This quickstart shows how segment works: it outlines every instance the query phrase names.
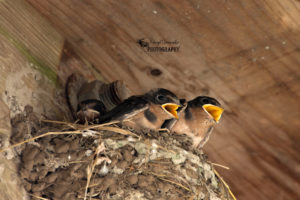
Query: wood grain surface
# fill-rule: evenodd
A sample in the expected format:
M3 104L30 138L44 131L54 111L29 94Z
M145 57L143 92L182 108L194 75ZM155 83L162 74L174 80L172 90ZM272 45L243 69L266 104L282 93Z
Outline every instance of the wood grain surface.
M65 100L56 86L57 78L57 67L60 62L61 53L64 42L64 38L54 29L46 19L41 18L41 15L31 6L23 0L16 0L12 1L0 1L0 149L9 146L10 138L11 133L16 129L23 130L27 134L31 128L29 120L25 126L12 127L10 122L20 116L18 115L24 112L25 106L29 105L33 107L33 112L38 113L38 116L46 116L54 119L58 118L65 119L64 114L68 108L61 106ZM19 200L26 199L27 195L19 178L19 160L14 150L10 150L0 154L0 200Z
M165 87L184 97L189 99L199 95L210 95L220 100L226 109L224 116L205 149L213 161L230 167L229 171L218 169L240 200L264 199L295 200L300 198L300 160L299 153L300 147L299 122L300 114L300 56L299 52L300 40L300 2L293 0L255 0L237 1L231 0L195 1L140 0L121 1L93 0L89 1L55 0L47 1L27 0L36 10L49 20L59 33L67 39L78 55L91 63L93 70L100 73L109 81L124 79L137 94L155 87ZM148 52L137 43L138 39L153 40L179 41L179 52ZM80 71L91 70L87 68Z

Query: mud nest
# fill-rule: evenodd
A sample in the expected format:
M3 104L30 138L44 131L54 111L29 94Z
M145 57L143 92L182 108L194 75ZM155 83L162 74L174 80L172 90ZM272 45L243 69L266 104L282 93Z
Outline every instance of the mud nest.
M41 137L18 146L15 149L20 158L19 172L25 188L32 199L57 199L61 200L84 199L124 199L128 200L147 199L184 199L215 200L232 199L227 188L216 174L211 164L207 161L207 157L199 150L192 149L190 139L185 136L164 132L155 132L147 130L137 131L115 124L104 126L84 126L61 122L39 121L30 108L26 113L21 114L12 120L13 132L11 139L12 144L45 134Z

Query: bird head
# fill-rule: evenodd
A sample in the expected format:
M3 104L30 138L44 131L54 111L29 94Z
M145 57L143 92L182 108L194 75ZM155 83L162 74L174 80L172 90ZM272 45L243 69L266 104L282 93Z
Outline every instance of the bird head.
M101 101L94 99L88 99L90 100L86 100L79 103L77 108L76 117L79 121L81 123L89 122L93 122L97 118L105 113L106 113L106 109L104 105Z
M152 90L146 94L147 97L152 103L160 105L162 109L172 117L178 119L178 113L177 111L181 106L180 102L176 95L170 91L166 89L161 88L157 88Z
M189 106L193 107L199 107L201 106L206 113L217 123L218 123L221 118L222 114L224 110L221 106L219 102L215 99L211 97L205 96L200 96L189 102Z

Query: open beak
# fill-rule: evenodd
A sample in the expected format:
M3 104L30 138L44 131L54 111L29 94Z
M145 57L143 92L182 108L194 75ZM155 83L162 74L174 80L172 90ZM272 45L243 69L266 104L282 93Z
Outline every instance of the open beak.
M201 107L218 123L224 110L223 108L210 104L206 104Z
M167 103L162 105L163 110L164 110L168 113L172 115L174 118L179 119L177 111L177 109L181 106L173 103Z

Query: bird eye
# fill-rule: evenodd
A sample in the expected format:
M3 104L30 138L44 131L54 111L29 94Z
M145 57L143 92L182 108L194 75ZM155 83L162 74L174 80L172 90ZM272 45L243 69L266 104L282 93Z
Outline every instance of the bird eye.
M205 99L202 99L203 104L209 104L210 102L207 98L203 98Z
M166 97L162 95L159 95L156 97L158 101L162 102L167 100L167 98Z

